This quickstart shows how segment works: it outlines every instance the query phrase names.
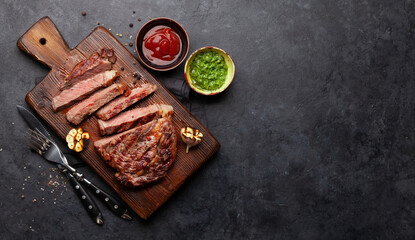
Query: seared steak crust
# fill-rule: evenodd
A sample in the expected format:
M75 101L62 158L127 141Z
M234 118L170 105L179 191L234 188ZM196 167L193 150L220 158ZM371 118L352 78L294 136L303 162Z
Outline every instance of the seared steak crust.
M108 104L97 111L96 116L102 120L107 120L111 118L119 113L128 107L152 93L157 89L156 85L149 84L147 83L130 91L132 92L127 96L121 96L115 99Z
M167 171L171 166L175 159L177 148L177 137L172 122L171 115L145 124L122 133L96 141L94 145L98 152L109 165L117 170L115 176L123 185L131 187L142 187L152 182L154 182L165 176Z
M80 102L71 108L66 114L67 120L75 125L77 125L84 120L84 119L104 105L119 95L123 93L126 89L126 85L120 83L116 83L112 85L95 93L88 98Z
M141 108L137 108L124 112L117 116L106 121L98 119L99 130L102 135L109 135L114 133L118 133L129 129L138 125L141 125L150 121L161 117L165 117L173 114L173 108L169 105L164 105L154 104Z
M61 83L60 89L62 90L74 85L78 82L93 76L101 72L109 70L112 68L112 64L115 63L116 59L113 49L102 48L100 53L94 53L88 58L78 63L67 76L62 84Z
M112 83L120 74L115 70L110 70L112 71L108 71L100 73L83 81L79 82L70 88L64 90L52 99L52 105L54 112L59 111L71 105L77 101L81 100L88 96L97 90Z

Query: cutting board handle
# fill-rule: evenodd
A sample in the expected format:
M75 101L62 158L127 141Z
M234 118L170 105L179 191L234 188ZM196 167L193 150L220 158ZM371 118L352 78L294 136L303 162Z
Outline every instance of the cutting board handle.
M50 18L46 16L39 20L21 36L17 42L18 48L27 53L44 64L52 68L58 68L60 63L62 63L66 61L70 55L71 51L58 30L55 25Z

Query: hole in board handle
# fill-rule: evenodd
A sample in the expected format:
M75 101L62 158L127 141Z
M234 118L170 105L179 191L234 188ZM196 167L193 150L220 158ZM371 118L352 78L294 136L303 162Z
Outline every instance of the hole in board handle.
M41 45L45 45L47 41L46 40L45 38L41 38L39 41L39 42Z

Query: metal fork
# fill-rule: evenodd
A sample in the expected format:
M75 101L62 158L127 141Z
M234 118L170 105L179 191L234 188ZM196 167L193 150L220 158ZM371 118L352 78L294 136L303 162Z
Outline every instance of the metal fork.
M55 146L53 142L47 138L36 129L36 130L29 129L25 136L26 138L26 142L30 147L33 150L46 159L46 160L56 162L58 167L66 176L71 184L74 188L76 193L80 199L83 205L93 221L100 225L104 224L103 223L103 218L102 214L97 206L93 200L83 187L79 183L75 178L73 174L69 173L67 169L68 169L69 165L61 161L57 161L56 159L60 159L60 153L59 149Z
M80 182L84 184L93 191L93 192L100 200L104 202L107 207L117 215L126 220L131 220L132 218L128 212L128 208L122 203L108 193L104 191L95 185L87 179L81 173L77 172L74 168L69 165L67 160L65 156L59 149L57 145L52 141L43 135L39 130L35 130L29 129L26 135L27 142L30 147L40 155L44 157L46 160L60 164ZM88 205L89 210L95 209L99 211L98 207L91 205L92 207ZM81 196L82 199L87 200L88 196ZM91 202L93 203L93 199L89 198ZM75 187L78 191L79 187L77 188Z
M40 131L36 130L29 129L26 133L26 143L35 151L49 161L61 164L62 165L73 174L76 175L77 179L80 180L82 179L83 175L79 173L73 168L69 165L66 158L55 143L43 135Z

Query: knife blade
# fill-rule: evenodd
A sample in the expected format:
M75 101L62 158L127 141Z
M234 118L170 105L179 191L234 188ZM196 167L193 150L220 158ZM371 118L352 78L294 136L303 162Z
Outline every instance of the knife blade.
M28 110L22 106L20 105L18 105L16 106L20 114L29 126L33 130L37 128L41 133L45 135L49 138L51 138L51 136L49 133L40 121Z
M65 174L80 200L83 204L84 207L93 220L95 222L100 225L104 224L103 223L103 218L102 214L96 204L88 193L74 176L66 170L67 169L57 162L58 169ZM40 131L43 134L51 140L51 136L49 133L40 121L28 110L22 106L18 105L17 104L17 108L20 114L31 129Z
M73 178L86 185L98 199L102 201L108 209L109 209L115 214L125 220L132 220L133 218L131 214L129 213L128 208L123 202L119 200L115 197L101 189L90 181L82 176L77 178L78 173L74 174L70 180ZM30 111L23 107L17 104L17 108L19 112L28 124L32 129L37 129L48 138L51 138L50 134L43 125ZM60 155L61 159L54 160L60 170L67 169L59 163L63 163L64 165L69 167L72 171L76 170L69 166L68 166L66 158L62 151L59 150ZM65 174L71 174L70 172L64 171ZM78 188L75 189L78 190Z

